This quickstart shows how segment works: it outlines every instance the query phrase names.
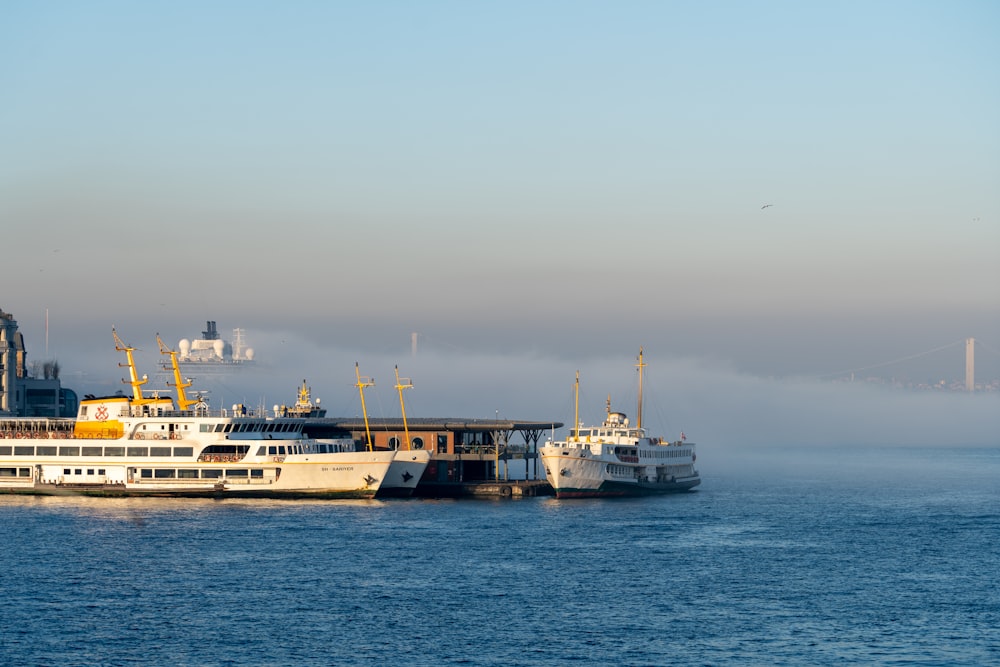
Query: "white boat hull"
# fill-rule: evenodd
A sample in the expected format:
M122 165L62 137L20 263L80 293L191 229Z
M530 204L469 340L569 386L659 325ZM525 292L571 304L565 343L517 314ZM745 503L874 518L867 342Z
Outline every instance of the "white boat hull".
M384 480L377 493L377 497L410 497L419 483L431 458L429 450L397 450Z
M652 464L646 464L623 460L610 454L595 454L588 445L580 443L557 443L544 445L539 450L547 478L557 498L646 496L688 491L700 484L700 478L693 466L693 455L677 463L657 465L652 457L648 457Z
M41 495L75 493L90 495L125 496L129 495L186 496L373 498L387 476L395 452L358 452L315 453L277 457L247 455L243 460L210 461L152 458L73 457L46 459L36 456L0 456L0 493L20 493ZM20 440L18 446L29 447L34 442L49 444L47 440ZM175 443L183 447L184 440ZM71 439L61 443L75 443Z

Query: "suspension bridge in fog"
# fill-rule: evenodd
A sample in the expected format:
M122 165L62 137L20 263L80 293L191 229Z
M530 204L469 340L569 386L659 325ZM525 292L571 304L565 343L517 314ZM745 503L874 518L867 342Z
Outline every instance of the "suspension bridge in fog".
M993 358L1000 358L1000 352L970 337L927 350L902 357L869 365L826 374L818 377L825 379L849 377L853 380L857 374L893 367L898 367L912 361L938 355L944 351L965 347L965 390L974 391L976 386L975 379L975 360L977 350L985 352Z

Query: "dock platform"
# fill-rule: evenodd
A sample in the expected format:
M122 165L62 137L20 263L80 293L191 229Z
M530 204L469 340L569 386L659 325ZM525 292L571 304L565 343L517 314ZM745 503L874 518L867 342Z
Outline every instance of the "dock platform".
M413 497L428 498L514 498L544 496L554 496L554 490L548 482L543 480L506 480L492 481L448 482L437 482L421 481L414 491Z

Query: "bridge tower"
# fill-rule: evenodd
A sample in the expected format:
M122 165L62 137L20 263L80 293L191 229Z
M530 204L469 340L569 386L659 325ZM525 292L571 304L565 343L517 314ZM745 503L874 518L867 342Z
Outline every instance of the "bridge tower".
M966 339L966 362L965 385L967 392L973 392L975 387L975 381L974 374L975 368L974 357L975 339L970 337Z

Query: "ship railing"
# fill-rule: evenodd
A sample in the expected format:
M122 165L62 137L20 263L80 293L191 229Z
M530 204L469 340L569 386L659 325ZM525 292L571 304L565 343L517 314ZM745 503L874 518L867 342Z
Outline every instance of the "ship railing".
M170 410L160 409L144 411L139 409L133 409L130 416L128 410L122 410L121 417L176 417L221 418L240 417L267 418L266 411L249 409L245 411L241 410L234 410L225 408L219 409L198 408L193 410ZM285 419L298 419L290 416Z
M74 428L75 420L62 418L11 418L0 420L0 439L51 438L63 438L70 437Z
M463 445L455 445L455 454L484 455L496 455L497 451L497 445L491 444L467 444ZM508 449L504 446L500 446L500 451L502 452Z

